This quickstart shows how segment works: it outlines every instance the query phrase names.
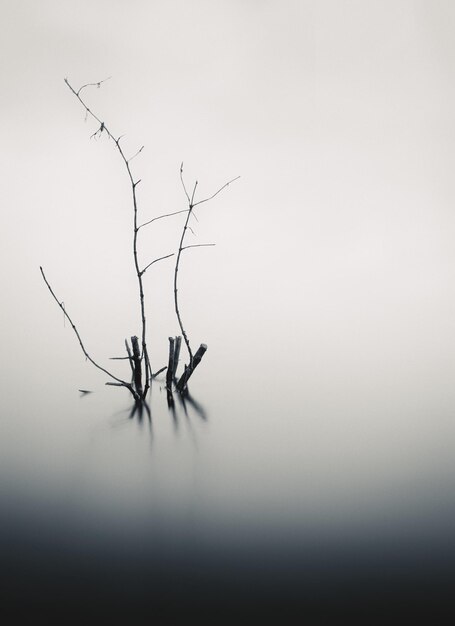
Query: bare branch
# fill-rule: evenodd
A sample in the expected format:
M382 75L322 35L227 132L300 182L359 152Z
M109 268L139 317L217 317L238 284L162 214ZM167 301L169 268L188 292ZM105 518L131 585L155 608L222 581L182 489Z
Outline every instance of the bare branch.
M100 88L101 84L112 78L111 76L98 82L92 83L88 83L84 85L78 90L76 95L79 95L81 91L85 88L89 86L95 86L98 88ZM66 78L65 81L68 85L68 82Z
M174 256L174 253L172 253L165 256L160 257L156 259L150 263L140 272L141 276L143 275L150 266L157 262L165 259Z
M104 122L102 122L98 130L93 133L90 137L90 139L95 138L99 136L103 133L104 127Z
M182 251L190 248L201 247L215 246L217 244L213 243L207 243L203 244L197 244L185 246L181 248Z
M160 374L167 369L167 366L165 366L161 368L156 372L152 375L152 378L155 378Z
M239 176L227 182L208 198L195 202L194 200L198 182L196 181L190 199L183 177L183 161L180 168L180 178L188 203L189 210L182 232L179 245L174 272L174 306L179 326L188 351L190 362L188 367L191 372L193 371L193 354L188 337L183 325L178 302L178 275L180 259L183 250L193 247L212 246L216 244L198 244L187 246L183 245L188 228L193 232L189 225L189 221L194 212L195 207L214 198L224 189L240 177Z
M200 362L207 349L207 344L201 344L194 356L191 363L185 370L181 377L177 383L176 387L179 392L184 392L187 387L187 383L197 366Z
M145 146L143 145L133 156L128 159L128 163L129 163L140 154L143 150Z
M138 230L145 226L150 224L155 221L168 217L183 213L185 213L189 211L189 209L186 209L178 211L172 213L161 215L150 220L138 226L137 229Z
M226 183L220 188L212 195L209 197L194 203L194 207L211 200L215 197L223 190L229 186L231 184L240 178L240 176L237 176L231 180Z
M129 361L132 373L132 376L134 376L134 371L133 358L127 339L125 339L125 345L128 356ZM132 380L133 382L133 377Z
M137 248L137 240L138 226L137 221L138 209L138 205L136 189L141 179L135 181L130 166L129 162L120 144L121 135L117 138L106 126L104 122L88 107L79 94L83 88L89 84L83 86L77 91L72 87L67 78L64 79L68 87L80 102L87 113L101 125L95 134L105 132L108 136L114 142L126 168L131 187L133 210L133 254L134 264L138 281L139 294L142 328L141 338L142 350L142 358L144 359L145 375L145 384L143 392L143 398L145 398L149 388L149 373L151 373L151 369L146 342L146 329L145 300L142 279L142 274L139 267ZM98 87L102 81L99 83L93 83Z
M134 391L130 385L121 379L117 377L94 361L92 357L88 353L83 343L79 333L76 327L71 318L67 312L66 309L59 300L54 292L45 275L42 267L40 265L40 271L42 275L44 281L53 297L69 322L73 330L76 335L82 350L86 358L96 367L102 371L110 377L122 385L126 386L134 395Z

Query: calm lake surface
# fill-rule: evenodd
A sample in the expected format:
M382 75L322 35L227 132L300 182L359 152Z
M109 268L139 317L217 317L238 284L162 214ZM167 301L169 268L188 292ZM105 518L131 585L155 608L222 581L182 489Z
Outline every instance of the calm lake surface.
M44 393L38 389L25 397L5 396L6 408L1 421L1 501L4 610L14 614L61 611L71 616L77 610L103 614L158 617L164 623L180 623L180 619L236 620L241 618L290 620L295 613L314 616L312 624L345 610L376 615L388 610L420 611L422 602L437 612L448 597L455 560L453 537L453 397L441 396L430 387L372 371L371 377L362 373L363 388L354 372L330 367L322 384L315 364L288 373L284 351L271 368L234 360L234 348L228 365L209 353L195 375L191 390L194 403L177 401L174 414L168 410L162 382L154 383L151 399L151 417L130 416L131 403L126 392L103 386L104 381L87 366L95 391L82 396L63 370L55 382L59 393Z

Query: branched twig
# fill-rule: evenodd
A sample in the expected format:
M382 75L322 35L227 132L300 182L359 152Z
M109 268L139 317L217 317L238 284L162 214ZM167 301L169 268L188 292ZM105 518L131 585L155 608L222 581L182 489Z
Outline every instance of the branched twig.
M199 244L184 246L184 242L187 230L190 229L189 225L189 221L194 212L195 207L214 198L223 190L233 182L240 178L240 175L226 183L213 194L209 197L199 201L195 202L195 197L198 181L195 181L191 196L188 194L183 175L183 161L180 167L180 178L182 186L188 202L188 211L181 235L174 272L174 300L175 310L179 325L188 351L190 363L188 368L193 372L193 355L187 334L184 329L178 303L178 275L180 259L183 250L194 247L212 246L216 244Z
M88 353L84 345L77 329L62 303L57 297L52 288L45 275L43 268L40 265L40 271L44 281L50 292L60 308L63 312L65 317L69 322L73 330L76 335L84 355L92 364L117 382L115 383L109 383L119 386L123 386L129 389L132 394L136 397L136 393L130 384L117 377L96 362L94 360Z
M125 165L130 183L132 192L133 214L133 254L136 273L138 281L142 330L141 336L142 354L145 364L145 385L143 393L144 399L149 389L149 380L152 374L147 348L146 339L146 320L145 311L144 292L142 280L142 274L139 265L137 247L137 242L138 226L137 222L138 206L136 188L140 180L135 181L130 166L129 162L120 144L121 135L117 139L106 126L104 122L89 108L80 95L83 88L94 85L99 86L103 81L96 83L89 83L83 86L77 91L70 85L69 80L65 78L65 82L71 91L81 103L87 114L97 121L101 126L95 134L105 132L108 136L115 144L120 155Z

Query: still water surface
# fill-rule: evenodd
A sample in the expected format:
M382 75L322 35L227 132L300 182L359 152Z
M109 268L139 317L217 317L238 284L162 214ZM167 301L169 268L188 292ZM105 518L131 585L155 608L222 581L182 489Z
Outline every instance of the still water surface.
M217 610L259 613L331 610L356 607L418 604L423 598L440 607L446 596L455 557L451 521L453 517L453 428L450 398L438 396L432 389L363 375L363 387L359 387L352 371L328 376L323 386L315 374L289 375L284 364L269 371L217 365L215 357L200 366L191 390L194 403L177 401L174 414L168 410L163 384L158 381L152 389L151 416L130 416L131 403L125 391L104 387L94 374L94 392L83 396L62 372L58 394L37 393L15 402L10 397L1 422L1 498L4 606L14 611L64 609L148 611L152 601L155 611L181 611L194 616Z

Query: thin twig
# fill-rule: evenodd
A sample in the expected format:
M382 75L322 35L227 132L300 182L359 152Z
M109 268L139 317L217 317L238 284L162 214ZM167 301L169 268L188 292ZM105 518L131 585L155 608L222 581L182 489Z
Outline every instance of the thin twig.
M98 89L101 85L101 84L112 78L111 76L98 82L92 83L88 83L82 86L78 91L76 95L79 95L81 91L85 88L89 86L96 86ZM65 81L66 82L67 82L66 78Z
M145 146L143 145L133 156L128 159L128 163L129 163L140 154L143 150Z
M150 263L141 271L141 275L143 275L150 266L157 262L165 259L174 256L175 253L172 253L165 256L160 257L156 259Z
M167 214L161 215L150 220L138 226L137 229L138 230L150 224L155 221L168 217L187 212L189 210L187 209L186 209L178 211Z
M167 369L167 366L165 366L161 368L156 372L152 375L152 378L155 378L161 373Z
M231 184L240 178L240 176L237 176L231 180L226 183L220 188L212 195L209 197L204 199L197 202L192 205L195 207L201 204L209 201L216 197L220 192L226 188Z
M191 206L194 206L194 199L198 183L198 182L196 179L194 186L190 202Z
M196 244L185 246L181 248L182 251L190 248L201 247L215 246L217 244L213 243L208 243L204 244Z
M186 188L183 176L183 161L180 168L180 177L183 188L188 201L189 206L187 215L182 232L179 245L174 272L174 302L176 315L188 352L191 366L193 355L187 334L183 326L178 303L178 278L179 264L186 232L188 227L188 223L192 213L193 205ZM193 195L196 188L195 184Z
M127 339L125 339L125 345L128 356L128 359L129 361L132 374L132 384L134 381L134 369L133 358Z
M142 355L145 365L145 385L143 393L143 397L145 398L149 388L149 376L151 376L151 367L146 344L146 331L145 300L142 280L142 276L139 265L137 247L137 240L138 226L137 222L138 206L136 188L140 180L135 181L130 166L129 162L120 144L121 135L117 139L106 126L104 122L90 109L80 96L81 91L85 86L94 85L99 86L102 82L84 85L77 92L65 77L65 82L70 90L78 99L87 113L101 125L97 132L105 132L109 138L113 140L122 159L125 165L130 183L132 192L133 214L133 252L134 264L138 281L140 305L142 328L141 338L142 350Z
M189 195L185 183L183 173L183 161L180 167L180 178L182 186L188 202L188 213L185 221L180 240L176 261L174 272L174 302L176 314L183 338L187 347L190 362L189 367L192 372L193 362L193 355L187 334L184 329L180 312L178 301L178 275L180 259L183 250L194 247L199 247L212 246L216 244L199 244L183 246L187 230L190 229L189 225L189 221L194 212L194 208L199 205L212 199L233 182L240 178L239 176L227 182L209 197L195 203L195 197L198 181L195 182L191 197Z

